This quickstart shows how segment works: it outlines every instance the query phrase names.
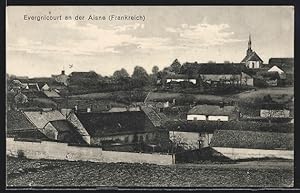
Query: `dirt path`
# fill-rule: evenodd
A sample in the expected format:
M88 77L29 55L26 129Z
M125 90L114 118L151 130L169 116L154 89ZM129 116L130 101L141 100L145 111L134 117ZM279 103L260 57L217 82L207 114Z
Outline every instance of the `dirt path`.
M195 164L178 164L174 165L174 167L191 168L191 167L198 168L198 167L205 168L243 168L248 169L246 168L253 169L292 169L294 166L294 162L292 161L279 161L273 160L275 161L246 161L235 163L228 163L219 164L215 163Z

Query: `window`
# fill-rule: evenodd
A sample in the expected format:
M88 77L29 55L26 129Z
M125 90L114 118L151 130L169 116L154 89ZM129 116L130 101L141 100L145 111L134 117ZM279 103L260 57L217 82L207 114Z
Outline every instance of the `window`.
M124 143L128 143L129 139L128 135L127 138L126 136L124 141L126 142Z
M142 141L144 140L142 134L139 139L140 142L144 142Z

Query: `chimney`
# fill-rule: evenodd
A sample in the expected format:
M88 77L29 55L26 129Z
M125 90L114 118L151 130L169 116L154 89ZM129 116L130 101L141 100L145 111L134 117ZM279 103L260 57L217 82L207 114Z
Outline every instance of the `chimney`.
M61 73L61 75L65 75L65 70L62 70Z

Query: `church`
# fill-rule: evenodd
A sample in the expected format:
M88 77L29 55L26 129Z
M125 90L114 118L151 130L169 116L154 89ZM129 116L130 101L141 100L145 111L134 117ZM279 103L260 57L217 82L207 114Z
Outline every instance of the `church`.
M244 64L245 64L247 68L256 69L261 67L263 63L263 60L258 56L256 52L252 50L251 45L251 35L249 35L248 48L246 54L246 55L242 61L240 62Z

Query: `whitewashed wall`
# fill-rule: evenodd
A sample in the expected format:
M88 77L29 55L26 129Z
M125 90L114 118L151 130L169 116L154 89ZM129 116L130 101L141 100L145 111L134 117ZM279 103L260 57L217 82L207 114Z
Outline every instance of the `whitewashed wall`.
M187 120L206 120L206 115L187 115Z
M176 79L168 78L166 82L168 83L173 81L174 82L185 82L183 81L192 82L194 84L196 84L196 79Z
M210 121L219 121L217 120L224 121L228 121L229 119L229 117L227 116L209 116L208 119Z
M192 132L176 131L169 131L169 136L170 140L178 144L178 146L180 146L187 150L190 150L199 149L199 141L201 141L201 147L205 147L209 146L213 134L196 132Z
M260 116L263 117L268 118L266 117L271 117L282 118L289 117L290 113L290 111L288 110L275 110L261 109L260 112Z
M214 149L222 154L227 157L234 160L240 159L259 158L277 158L294 159L294 151L290 150L272 150L258 149L238 148L217 147L213 147L213 149Z
M30 159L47 159L60 160L79 161L106 162L112 162L141 163L148 163L162 165L168 165L172 164L172 155L160 154L153 154L139 153L127 152L107 151L103 151L102 148L96 147L69 146L65 143L61 143L45 141L41 142L34 142L16 141L12 138L6 138L6 154L10 156L18 156L18 152L21 151L23 152L24 156Z

